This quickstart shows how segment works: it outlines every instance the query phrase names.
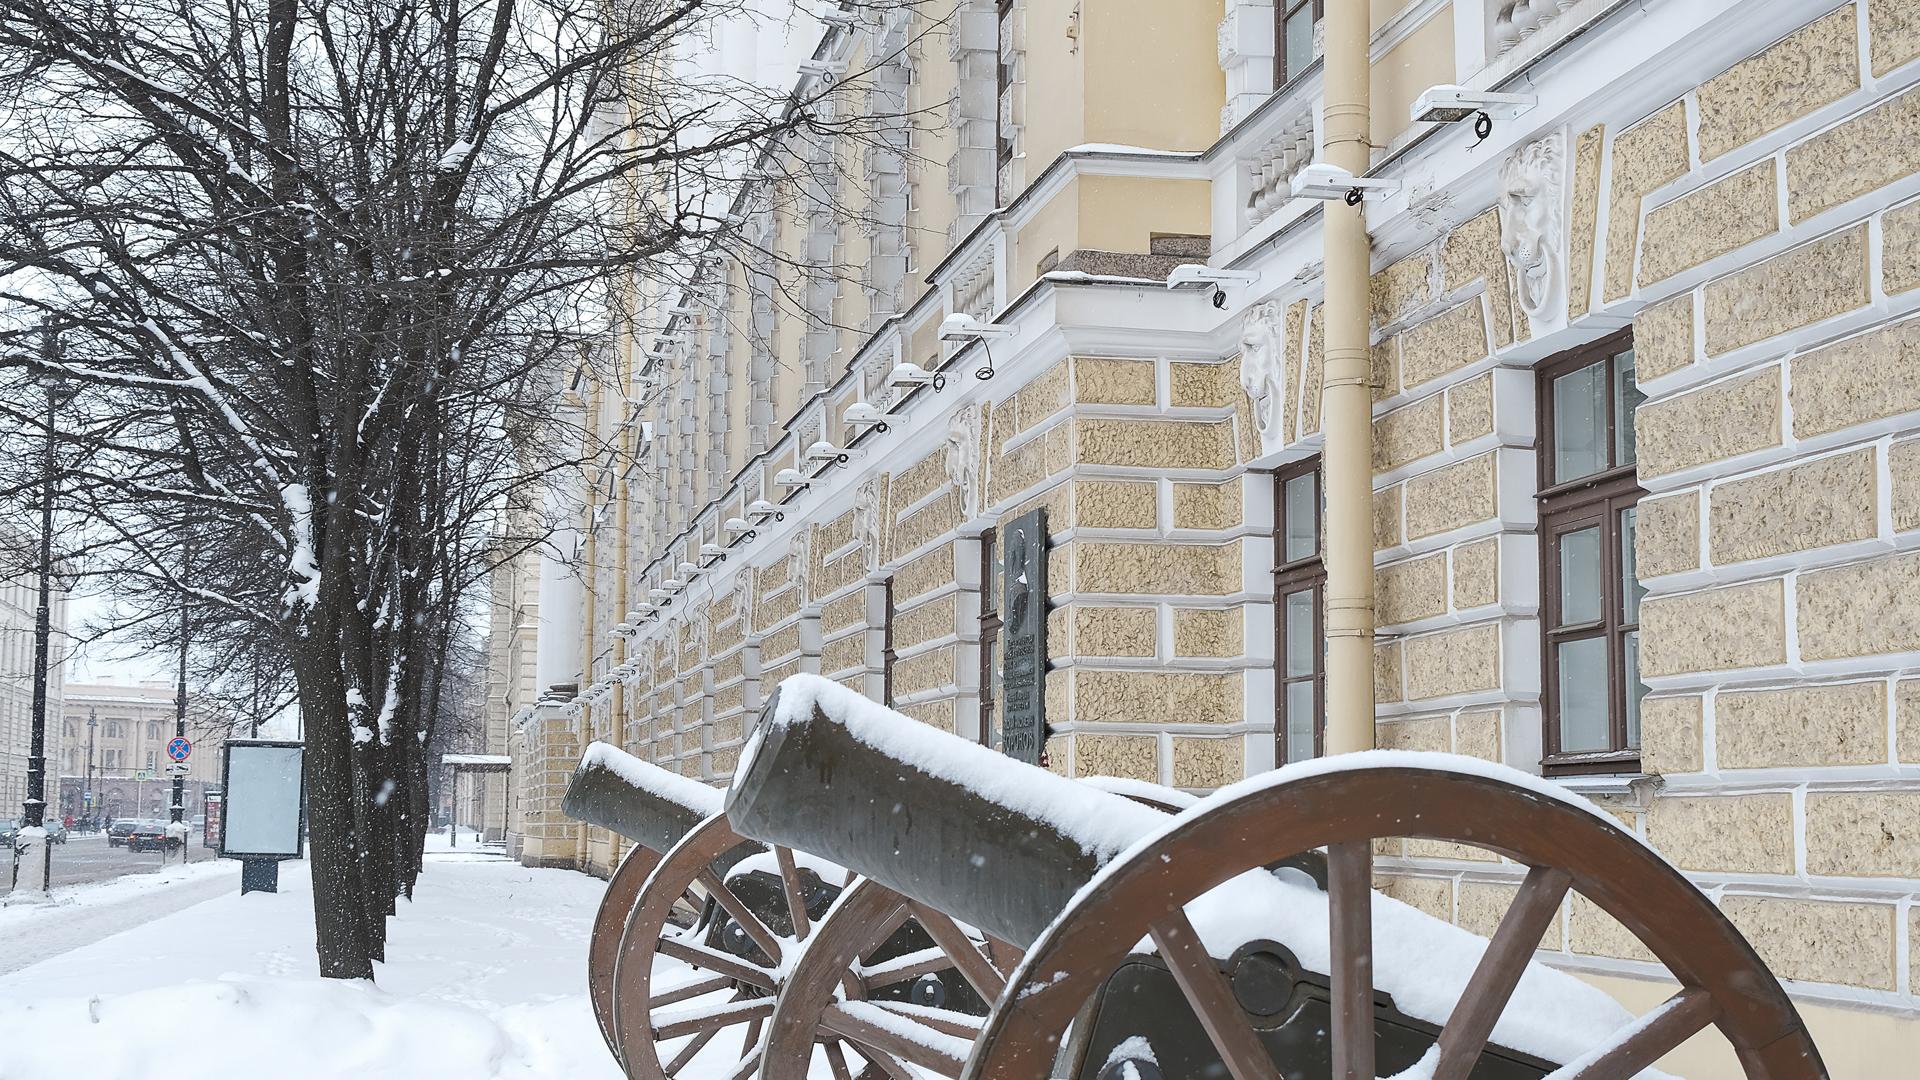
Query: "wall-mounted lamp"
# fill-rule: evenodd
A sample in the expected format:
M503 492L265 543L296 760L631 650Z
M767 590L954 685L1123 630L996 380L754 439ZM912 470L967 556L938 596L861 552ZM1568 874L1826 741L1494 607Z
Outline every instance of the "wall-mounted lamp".
M875 431L885 433L890 429L885 419L885 414L876 406L866 401L858 401L849 405L845 411L842 418L845 424L863 429L870 428Z
M809 463L822 464L829 468L835 465L845 464L849 459L847 451L823 440L811 444L804 453L804 460Z
M1351 206L1358 206L1365 198L1389 195L1398 191L1401 185L1399 181L1356 176L1347 170L1328 162L1315 162L1300 169L1291 180L1291 192L1294 197L1331 201L1340 200Z
M959 341L1001 339L1012 339L1019 333L1015 327L987 323L963 312L954 312L944 317L939 328L939 339L945 341Z
M1475 91L1454 84L1441 84L1429 88L1416 99L1410 110L1413 122L1452 123L1472 117L1476 137L1483 141L1492 134L1495 118L1510 119L1531 110L1539 101L1536 94L1502 93Z
M751 502L747 508L747 513L755 523L762 523L769 518L778 521L785 521L784 513L778 505L767 500L762 499Z
M723 560L728 556L726 550L716 544L703 544L699 551L701 567L709 567Z
M676 574L678 578L690 584L696 578L700 575L702 568L691 562L680 562L676 568Z
M810 485L810 480L793 468L780 469L774 476L773 481L776 485L799 490L807 489Z
M903 362L892 369L886 380L888 386L894 388L913 388L930 385L935 393L942 391L946 383L945 374L930 372L916 364L909 362Z
M751 523L744 518L738 517L727 518L723 525L723 529L734 537L734 543L749 541L755 538L757 534Z

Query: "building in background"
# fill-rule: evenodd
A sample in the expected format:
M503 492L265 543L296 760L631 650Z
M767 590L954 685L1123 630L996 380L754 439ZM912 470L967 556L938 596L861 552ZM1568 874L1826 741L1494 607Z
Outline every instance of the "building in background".
M816 55L868 74L843 104L907 118L870 146L788 148L814 181L758 180L738 203L752 250L677 297L665 332L620 336L611 379L588 380L559 403L620 448L553 497L569 525L510 572L496 597L494 688L516 766L509 837L522 861L608 872L622 844L561 814L563 785L586 742L603 738L686 776L727 781L755 711L786 674L823 673L926 723L992 744L1043 709L1046 765L1067 775L1121 775L1202 791L1324 750L1323 394L1328 366L1321 201L1293 197L1291 182L1324 151L1318 0L1219 0L1192 4L958 0L949 10L869 8L826 34ZM1895 1075L1920 1039L1920 235L1920 10L1909 0L1376 0L1372 7L1371 173L1391 186L1369 200L1376 743L1472 755L1555 778L1592 798L1706 889L1793 993L1836 1075ZM1408 839L1382 847L1381 890L1485 935L1524 871L1476 850ZM1597 906L1572 897L1539 953L1644 1012L1674 991L1663 969ZM1011 700L1004 657L1039 640L1003 619L1007 540L1038 510L1047 607L1040 700ZM1415 100L1442 83L1530 94L1525 111L1417 122ZM1662 1064L1688 1077L1737 1076L1724 1045L1702 1035ZM1167 288L1180 262L1229 271L1218 286Z
M92 809L101 817L167 817L171 803L171 778L167 773L167 745L175 737L176 685L169 680L69 683L59 721L63 750L58 762L60 812L78 817L88 816L87 792L93 792ZM202 812L205 788L221 784L222 750L230 730L231 718L195 706L190 695L186 729L193 748L188 762L186 816L190 819ZM92 784L88 784L88 748L92 748Z
M27 772L31 746L35 635L38 579L31 574L0 580L0 819L20 818L27 789ZM48 691L48 721L45 736L49 802L57 788L61 757L67 747L59 721L66 672L68 600L66 592L57 587L52 591Z

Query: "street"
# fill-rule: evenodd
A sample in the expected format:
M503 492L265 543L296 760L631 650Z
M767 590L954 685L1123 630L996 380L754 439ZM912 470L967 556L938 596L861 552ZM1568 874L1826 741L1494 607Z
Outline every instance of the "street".
M131 852L124 847L110 847L104 833L73 834L66 844L54 845L51 850L52 872L51 884L55 887L105 881L128 875L155 872L162 864L162 854L153 851ZM198 862L215 857L213 851L201 845L200 835L196 832L191 838L187 850L187 862ZM8 879L0 877L0 896L7 892ZM174 865L180 861L175 854L170 860Z
M152 851L130 852L126 847L110 847L104 833L72 835L65 845L56 845L52 851L52 886L103 881L130 874L150 873L160 868L164 859L161 853ZM186 862L198 862L215 857L215 852L200 845L200 836L197 832L189 839ZM178 863L177 854L165 860Z

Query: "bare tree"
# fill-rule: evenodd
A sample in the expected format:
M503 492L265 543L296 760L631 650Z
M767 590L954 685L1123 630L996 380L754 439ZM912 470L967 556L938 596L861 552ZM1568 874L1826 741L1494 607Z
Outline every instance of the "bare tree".
M610 364L605 328L635 318L634 298L684 279L700 253L728 240L736 181L751 156L790 137L858 140L889 122L862 109L819 110L726 78L690 75L683 63L719 19L746 17L744 0L472 0L0 0L0 227L0 354L13 380L60 375L83 390L62 412L63 496L87 521L68 554L114 576L127 622L188 634L204 670L244 660L252 686L295 699L304 721L317 946L323 975L370 979L394 902L417 876L427 806L426 761L465 595L487 575L507 508L540 505L528 489L607 452L548 408L569 372ZM23 438L45 427L28 395L0 390L0 416Z

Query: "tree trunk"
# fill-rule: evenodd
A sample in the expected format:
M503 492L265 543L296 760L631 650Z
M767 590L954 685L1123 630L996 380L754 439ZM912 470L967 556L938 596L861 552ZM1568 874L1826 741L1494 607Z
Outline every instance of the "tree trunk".
M354 785L351 736L344 688L338 676L338 653L327 646L334 636L320 633L318 616L308 624L304 662L297 666L306 738L304 769L309 809L309 841L317 954L322 977L372 980L373 970L351 802Z

